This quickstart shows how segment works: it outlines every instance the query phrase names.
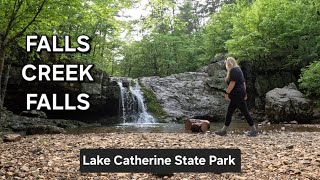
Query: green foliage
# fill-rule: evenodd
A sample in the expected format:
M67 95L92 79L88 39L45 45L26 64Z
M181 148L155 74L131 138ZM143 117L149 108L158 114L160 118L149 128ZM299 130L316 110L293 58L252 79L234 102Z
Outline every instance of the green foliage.
M320 58L320 0L257 0L253 1L237 0L235 4L233 0L224 1L224 6L213 2L201 2L189 0L184 1L168 0L150 0L146 8L151 11L146 17L130 22L132 27L127 23L116 18L118 12L133 5L133 0L72 0L3 0L0 4L0 46L6 42L13 40L20 32L20 36L10 43L18 41L21 47L25 46L25 34L56 35L62 39L66 35L70 35L72 39L72 46L77 46L76 37L81 34L85 34L91 37L91 52L86 54L55 54L53 59L60 61L76 60L95 64L100 69L108 71L112 75L117 75L137 77L144 76L163 76L188 71L194 71L204 65L218 53L228 53L240 60L269 61L281 61L281 64L293 64L303 67ZM136 41L122 40L119 36L123 30L128 30L132 34L136 33L135 26L141 27L138 33L143 35L142 40ZM31 56L46 59L42 53ZM37 13L41 6L43 10ZM65 45L62 40L60 46ZM209 22L205 23L209 16ZM36 14L36 19L32 22Z
M199 58L201 54L203 54L201 47L198 43L201 43L195 37L186 35L164 34L153 33L149 36L144 37L143 41L137 41L127 45L123 49L123 54L124 58L120 62L119 66L122 76L140 77L141 76L164 76L169 75L173 73L177 73L194 70L204 64Z
M77 47L78 45L76 40L77 36L85 34L91 38L90 42L91 46L91 52L86 54L55 54L54 61L58 60L63 61L71 59L72 60L83 61L87 63L94 63L99 68L103 70L109 70L115 56L114 51L120 46L120 42L118 38L122 28L125 28L124 22L117 19L115 15L124 8L132 7L132 0L110 0L106 1L102 0L31 0L5 0L0 2L0 37L0 45L5 44L1 42L5 40L14 43L17 41L21 47L25 47L25 35L32 34L52 36L50 35L56 35L60 38L59 46L64 46L63 36L68 35L71 37L71 47ZM46 60L42 55L39 58ZM16 39L13 38L20 34ZM42 7L41 11L37 12ZM36 15L36 19L33 20Z
M212 15L203 35L205 40L204 46L206 51L206 57L211 58L218 53L228 53L240 60L263 61L280 61L284 65L294 65L298 67L304 67L314 60L319 59L320 55L320 1L316 0L307 1L301 0L257 0L253 1L237 0L235 4L230 4L222 6L220 11Z
M173 22L176 21L176 18L170 14L174 11L175 3L174 1L162 0L150 0L147 6L147 7L151 8L151 14L145 18L143 22L142 21L143 29L147 29L151 31L162 33L166 33L174 29Z
M207 63L204 55L203 38L200 23L200 14L198 14L197 9L199 5L190 0L186 1L181 6L177 6L177 1L161 0L152 0L148 7L151 8L151 13L148 17L144 18L142 23L143 31L147 31L141 40L128 43L123 46L120 54L124 57L118 62L117 67L119 75L135 77L148 76L162 76L189 71L194 71L205 64Z
M308 67L302 70L302 73L299 80L300 86L300 88L304 89L307 93L308 95L313 94L320 96L320 61L316 61L312 63L308 66Z
M225 47L225 43L226 41L231 39L232 37L231 36L233 28L233 24L232 19L236 14L236 5L234 4L227 4L229 5L224 5L219 13L216 13L212 15L208 24L205 28L204 35L203 33L204 39L204 45L206 54L208 59L212 59L216 54L221 53L227 53L227 48Z
M242 7L237 15L232 17L232 21L233 27L231 37L226 43L227 48L229 52L237 57L241 60L263 60L280 59L289 64L297 64L302 66L302 67L319 57L320 47L320 30L319 1L289 0L255 0L252 5L246 7Z
M46 143L43 136L40 136L39 139L39 146L45 146L46 144Z
M165 115L165 112L164 112L155 95L152 90L150 90L145 87L140 83L142 92L143 92L144 98L146 99L146 103L148 108L148 111L159 121L157 122L162 122L163 119Z

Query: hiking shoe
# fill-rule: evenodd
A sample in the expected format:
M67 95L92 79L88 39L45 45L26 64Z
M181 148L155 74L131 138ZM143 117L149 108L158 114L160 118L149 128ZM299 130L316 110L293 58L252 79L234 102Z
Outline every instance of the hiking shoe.
M226 136L227 135L227 131L223 130L221 130L213 132L217 135L222 136Z
M252 137L254 137L258 135L258 130L250 130L247 134L247 136Z

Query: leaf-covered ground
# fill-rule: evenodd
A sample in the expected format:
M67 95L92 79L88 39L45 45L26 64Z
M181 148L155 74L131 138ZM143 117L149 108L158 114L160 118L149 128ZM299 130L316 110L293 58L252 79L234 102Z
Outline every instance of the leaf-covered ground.
M164 133L126 134L113 133L95 134L69 135L64 134L54 135L42 135L28 136L17 142L4 143L0 143L0 179L22 178L31 179L37 178L40 179L66 179L86 179L90 178L107 179L157 179L160 177L145 173L99 173L81 174L79 171L80 164L79 159L80 149L85 148L240 148L242 152L242 173L224 173L220 174L208 173L176 173L171 177L163 177L170 179L318 179L320 176L320 132L295 132L283 133L260 134L258 137L250 138L243 135L229 135L226 137L220 137L209 134Z

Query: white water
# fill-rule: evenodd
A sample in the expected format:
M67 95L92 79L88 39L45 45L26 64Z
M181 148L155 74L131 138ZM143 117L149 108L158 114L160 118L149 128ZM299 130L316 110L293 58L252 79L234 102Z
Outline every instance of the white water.
M133 81L135 82L135 86L134 87L130 86L130 92L137 98L138 108L138 118L136 122L137 123L141 124L142 123L151 124L149 123L154 123L156 122L153 116L148 113L144 103L144 99L142 93L141 88L138 82L137 81Z
M127 92L126 94L126 90L123 86L122 82L120 81L118 81L118 84L120 88L120 96L121 100L120 104L122 112L122 114L123 122L126 123L126 118L125 103L125 99Z
M129 88L123 87L123 82L122 84L121 78L118 82L118 84L120 88L120 95L121 101L120 108L122 115L123 124L152 124L156 122L156 121L152 115L151 115L147 112L147 108L144 103L144 99L142 93L141 88L138 82L134 80L134 87L130 86Z

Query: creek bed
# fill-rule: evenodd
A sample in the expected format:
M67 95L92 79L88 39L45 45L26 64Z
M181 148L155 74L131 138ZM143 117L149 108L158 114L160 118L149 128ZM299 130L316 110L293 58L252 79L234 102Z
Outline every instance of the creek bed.
M184 133L188 132L184 128L184 124L172 123L130 123L125 123L109 126L93 127L87 128L89 127L83 128L69 129L67 132L70 134L75 134L98 133ZM315 125L311 125L305 126L307 125L283 124L273 124L260 126L258 128L261 133L282 132L320 132L320 127ZM231 123L229 130L229 133L234 134L242 134L249 130L249 127L247 123L242 121L236 121L236 120ZM210 124L210 131L212 132L218 130L223 127L223 122L216 122Z

